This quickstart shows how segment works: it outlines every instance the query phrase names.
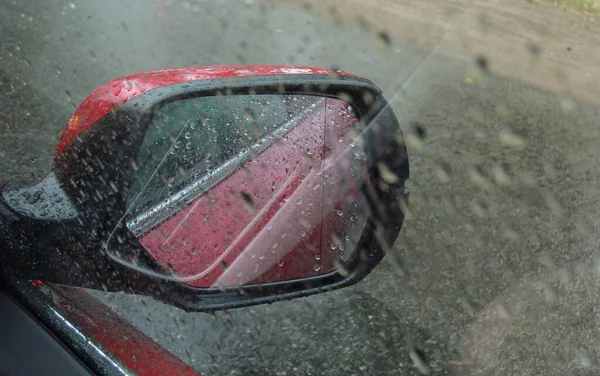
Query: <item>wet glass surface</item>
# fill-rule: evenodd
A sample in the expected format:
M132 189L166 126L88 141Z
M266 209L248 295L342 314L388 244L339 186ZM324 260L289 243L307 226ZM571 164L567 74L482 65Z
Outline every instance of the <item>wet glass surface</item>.
M349 103L317 95L257 95L204 96L172 101L161 106L154 113L136 159L132 190L128 191L127 210L118 227L124 222L128 233L132 233L145 249L159 264L158 268L139 265L135 251L128 249L124 235L115 230L106 243L108 254L118 262L156 277L174 280L196 287L232 287L286 281L323 275L342 267L357 250L358 243L365 229L368 211L358 191L368 181L366 154L353 140L360 133L358 116Z
M47 1L37 2L4 1L0 6L0 127L0 179L30 181L48 173L59 136L77 105L96 87L116 77L147 70L178 66L226 64L293 64L340 68L370 79L383 90L403 128L411 165L410 200L401 234L385 259L367 278L353 287L300 299L209 314L185 312L149 298L123 293L89 291L113 310L198 371L218 375L340 375L482 374L489 375L539 374L543 375L594 374L600 371L600 343L598 339L598 197L598 168L600 44L595 3L560 1L559 5L524 1L478 1L336 0L331 2L270 0L238 1Z

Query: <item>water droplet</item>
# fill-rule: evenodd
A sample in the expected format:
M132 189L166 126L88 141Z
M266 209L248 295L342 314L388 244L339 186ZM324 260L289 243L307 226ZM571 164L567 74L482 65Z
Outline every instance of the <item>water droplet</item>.
M255 209L253 200L249 194L243 191L241 193L240 191L240 196L247 210L252 213L254 210Z
M444 183L448 183L450 180L451 173L451 169L449 165L445 162L441 162L436 166L435 173L436 177L439 182Z
M398 176L386 165L382 162L378 163L378 167L380 175L383 181L389 184L395 184L400 180Z
M319 261L321 259L321 255L320 254L316 254L315 256L315 260Z
M481 55L477 57L475 61L477 66L481 69L481 71L485 73L489 73L489 63L488 58L483 55Z
M564 110L570 111L574 110L576 106L576 102L574 101L570 98L564 98L560 100L561 108Z
M470 171L470 173L471 181L477 186L481 188L487 189L491 187L491 183L484 173L480 166L473 166Z
M277 264L280 268L281 267L284 265L284 261L283 260L279 260Z
M513 241L519 241L520 239L520 233L515 230L511 228L505 228L503 233L504 237Z
M191 132L186 132L184 135L185 139L189 139L187 140L191 139L192 135L191 136Z
M535 44L530 41L527 44L527 49L532 56L537 57L539 56L540 52L541 49L539 45Z
M336 259L334 263L336 269L339 274L343 277L347 277L350 273L350 272L348 269L340 260Z
M481 200L477 200L472 203L471 208L474 214L480 218L484 219L488 217L487 209L487 205L482 201Z
M424 354L422 350L415 348L409 352L409 356L415 367L422 374L428 375L431 373L431 369L429 365L428 365Z
M321 265L319 264L315 264L313 268L316 272L320 271L321 267Z
M300 225L301 225L305 228L309 229L311 226L310 221L308 221L305 217L301 217L299 220Z
M495 181L497 185L501 186L505 186L509 184L511 179L504 166L500 165L496 165L495 167L494 165L492 172L494 181Z
M518 149L521 149L525 147L525 142L524 138L513 131L508 129L504 129L506 130L501 131L499 135L499 139L502 144Z
M184 144L180 141L176 141L178 142L175 142L174 147L176 149L182 148L180 147Z
M382 31L377 34L377 46L381 53L385 55L388 53L390 48L392 44L392 41L390 35L386 31Z
M592 360L588 354L582 351L578 354L579 362L583 368L591 368L595 365L594 364Z
M255 118L256 117L252 109L250 108L246 108L244 112L244 116L246 121L248 122L252 122Z
M332 242L330 245L330 248L333 250L337 248L336 244Z
M426 136L426 132L424 127L419 123L414 123L412 127L408 133L406 137L406 143L411 146L417 150L422 150L424 147L424 143Z

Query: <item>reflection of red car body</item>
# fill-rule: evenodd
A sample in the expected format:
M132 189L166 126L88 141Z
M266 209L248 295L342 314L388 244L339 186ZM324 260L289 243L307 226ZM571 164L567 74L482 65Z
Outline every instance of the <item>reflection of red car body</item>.
M246 163L246 168L236 171L200 197L190 203L188 208L177 213L142 237L140 243L166 268L173 268L188 284L200 287L210 287L223 272L225 266L232 265L243 251L247 261L239 271L243 273L253 272L252 268L267 265L271 267L248 280L257 283L295 279L332 272L335 258L339 255L330 247L335 231L343 238L343 219L332 206L323 206L324 189L328 189L327 195L339 203L341 196L339 174L325 177L321 171L326 160L333 158L333 153L324 153L336 145L325 145L334 141L325 129L325 118L331 125L345 108L343 102L336 100L327 100L284 137ZM253 207L249 208L247 202L240 198L240 190L251 197ZM254 240L255 251L249 259L247 247ZM299 196L298 189L306 191ZM282 215L274 216L280 211L285 211ZM255 239L261 234L257 245Z
M234 261L259 232L263 231L262 242L256 246L262 249L261 263L271 265L269 269L250 280L254 283L272 282L328 273L335 269L334 260L340 255L330 246L335 233L343 234L343 219L331 205L323 207L324 196L333 199L338 208L342 193L339 174L333 173L327 178L317 173L323 166L331 163L332 150L348 143L349 125L356 120L344 118L345 105L340 100L328 100L281 139L269 147L241 169L228 176L204 195L191 202L189 206L146 233L139 241L166 270L175 270L185 283L199 287L209 287L219 278L225 267L231 265ZM149 89L192 80L201 80L224 77L288 74L329 74L348 75L342 71L333 72L327 69L280 66L223 67L172 69L137 74L115 80L98 88L87 97L70 120L57 147L57 153L114 107ZM286 240L264 236L265 226L278 226L274 232L302 238L282 250L288 254L277 253L277 247L285 248ZM310 199L303 202L287 202L299 187L308 185L312 191ZM241 192L250 195L254 209L249 211L246 202L239 197ZM269 222L278 211L284 211L285 220ZM272 261L264 260L266 248L273 251Z

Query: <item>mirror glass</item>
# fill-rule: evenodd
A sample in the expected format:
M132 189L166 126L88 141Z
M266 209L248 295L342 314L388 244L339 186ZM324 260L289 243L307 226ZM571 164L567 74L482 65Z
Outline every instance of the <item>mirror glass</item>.
M366 178L366 156L360 144L352 140L360 133L357 114L351 105L341 100L310 95L254 94L187 98L164 104L154 112L134 166L135 174L128 193L128 210L120 224L156 263L151 267L140 261L139 254L131 251L121 232L115 230L108 241L107 249L111 257L124 264L155 276L177 280L195 287L225 287L286 281L330 273L340 269L356 249L367 223L367 216L360 202L359 190Z

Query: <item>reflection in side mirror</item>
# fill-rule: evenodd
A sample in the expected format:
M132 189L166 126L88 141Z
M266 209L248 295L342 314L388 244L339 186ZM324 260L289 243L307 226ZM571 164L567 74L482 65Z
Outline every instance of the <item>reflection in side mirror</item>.
M409 175L408 157L398 121L379 89L366 79L341 71L317 68L282 66L221 66L178 68L140 73L116 79L97 88L80 104L66 126L56 149L52 173L32 190L18 188L2 194L15 231L5 243L28 252L0 252L1 261L14 266L17 278L95 289L143 294L190 311L209 311L291 299L341 288L359 282L379 263L399 233L404 217L401 209L408 195L404 188ZM55 208L58 201L72 205L68 211L53 211L51 218L43 213L51 204ZM53 243L45 234L54 233Z
M194 287L228 287L281 282L339 272L352 257L367 225L367 212L361 204L360 190L367 181L367 158L361 146L354 143L353 138L360 133L357 113L350 104L341 100L311 95L289 94L255 94L251 95L203 96L170 101L155 109L136 161L137 167L127 199L127 211L106 245L109 255L121 263L157 277L179 281ZM142 265L124 239L133 236L156 262L154 266Z

